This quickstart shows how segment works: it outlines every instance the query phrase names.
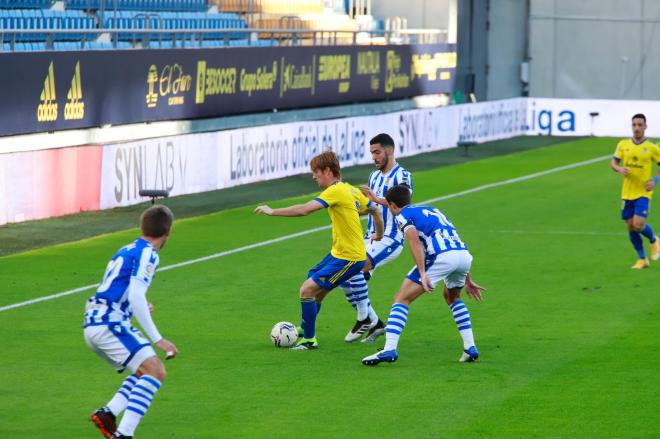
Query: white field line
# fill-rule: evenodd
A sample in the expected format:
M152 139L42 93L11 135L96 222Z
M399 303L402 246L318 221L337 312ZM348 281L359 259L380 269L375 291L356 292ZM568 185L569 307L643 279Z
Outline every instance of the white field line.
M551 174L592 164L612 157L609 155L599 157L592 159L550 169L502 181L479 186L459 192L442 196L419 202L418 204L429 204L440 201L459 197L481 191L524 181ZM330 225L318 227L260 242L190 260L166 266L159 269L159 271L165 271L214 259L292 239L324 230L330 229ZM74 294L95 288L98 284L91 284L85 286L50 295L39 297L29 300L0 307L0 312L6 311L17 308Z
M472 233L510 234L529 235L543 235L584 236L624 236L624 233L608 232L579 231L578 230L568 231L556 230L552 231L530 230L480 230L476 232L471 230ZM461 231L467 230L462 228Z

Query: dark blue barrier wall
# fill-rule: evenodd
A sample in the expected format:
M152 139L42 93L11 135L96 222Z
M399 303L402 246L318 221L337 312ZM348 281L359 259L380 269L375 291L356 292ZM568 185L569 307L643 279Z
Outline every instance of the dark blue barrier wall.
M454 45L434 44L430 45L292 47L256 48L147 50L16 53L0 54L0 135L4 135L163 120L204 118L233 114L403 98L424 94L453 92L456 58Z

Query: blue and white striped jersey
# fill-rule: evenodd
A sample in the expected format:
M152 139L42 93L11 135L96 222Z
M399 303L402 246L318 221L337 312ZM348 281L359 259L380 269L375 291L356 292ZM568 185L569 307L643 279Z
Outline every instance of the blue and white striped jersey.
M149 286L151 283L159 264L159 257L157 251L149 242L142 238L138 238L132 243L121 248L113 257L108 264L102 281L97 288L95 295L88 299L85 315L85 327L126 321L130 320L133 314L128 298L128 292L131 279L135 279Z
M392 187L399 184L405 184L409 186L412 193L413 185L411 173L404 169L399 163L394 168L384 175L379 169L375 171L370 175L368 184L371 190L380 198L384 198L388 190ZM403 241L403 236L396 223L389 209L385 206L379 205L383 216L384 224L384 235L399 241ZM369 214L367 231L365 239L375 233L375 225L372 216Z
M409 205L404 207L396 218L400 228L403 234L408 227L414 226L418 233L421 242L425 249L427 255L439 254L453 250L467 250L467 245L462 242L455 228L451 222L444 214L434 207L426 206L415 206Z

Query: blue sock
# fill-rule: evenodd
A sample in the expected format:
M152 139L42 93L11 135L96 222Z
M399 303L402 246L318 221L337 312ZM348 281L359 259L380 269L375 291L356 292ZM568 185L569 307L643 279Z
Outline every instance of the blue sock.
M640 233L650 241L650 243L654 243L656 239L655 234L653 230L649 224L646 224L645 227Z
M308 339L315 337L315 325L316 317L318 313L318 304L314 298L301 298L302 320L302 326L304 333L304 338Z
M640 232L630 231L629 232L630 241L637 252L640 259L644 259L645 258L645 254L643 246L643 243Z

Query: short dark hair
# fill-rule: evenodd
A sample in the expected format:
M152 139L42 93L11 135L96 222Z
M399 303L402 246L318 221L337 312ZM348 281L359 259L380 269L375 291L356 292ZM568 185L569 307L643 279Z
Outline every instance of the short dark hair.
M409 186L404 184L392 186L387 192L386 197L387 201L396 205L397 207L402 208L410 204L411 202L411 192Z
M632 120L639 118L643 120L646 124L646 118L644 114L640 113L636 114L632 117Z
M341 177L340 166L339 160L334 152L330 150L327 150L314 157L310 162L310 167L312 171L323 170L327 168L331 170L331 171L335 177L339 178Z
M394 148L394 141L391 136L385 133L381 133L373 137L370 141L370 145L379 144L383 147L390 147Z
M167 234L171 228L173 221L173 213L167 206L161 205L154 205L143 212L140 219L140 226L142 235L147 237L158 238Z

